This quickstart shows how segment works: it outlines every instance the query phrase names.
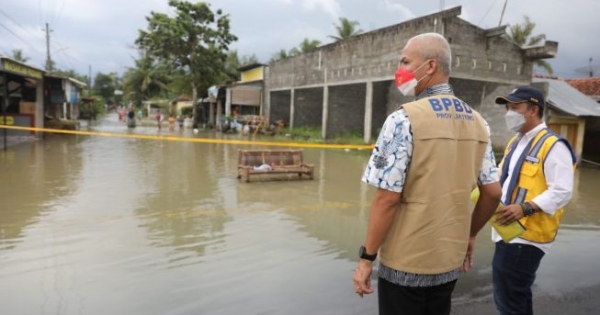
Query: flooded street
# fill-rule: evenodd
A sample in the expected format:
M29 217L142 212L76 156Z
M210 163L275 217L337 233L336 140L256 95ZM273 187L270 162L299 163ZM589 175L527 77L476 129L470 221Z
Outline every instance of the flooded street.
M267 177L255 177L250 184L236 180L237 150L248 146L49 134L44 140L15 146L0 152L0 314L278 314L295 315L318 314L377 314L376 294L360 300L352 290L352 273L356 264L358 248L365 236L370 203L375 189L359 182L369 154L341 150L305 149L304 160L315 165L315 180L267 181ZM534 290L554 294L600 284L600 212L597 205L600 201L600 169L582 168L576 172L576 193L566 211L556 244L542 262ZM459 279L454 302L459 304L490 295L492 246L488 225L478 238L475 269ZM188 129L183 133L149 127L138 127L131 131L110 114L93 131L191 137L223 137L241 139L239 135L225 136L205 130L194 136Z

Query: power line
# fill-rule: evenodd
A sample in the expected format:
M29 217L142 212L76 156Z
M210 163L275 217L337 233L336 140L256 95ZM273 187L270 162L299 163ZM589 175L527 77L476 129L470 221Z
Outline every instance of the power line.
M41 0L38 0L38 19L39 17L38 23L40 23L41 24L43 20L42 17Z
M68 48L68 46L63 44L63 42L58 36L58 34L55 34L54 39L55 42L62 46L61 49L64 48ZM62 52L65 56L70 58L82 64L88 64L71 55L65 51L66 52Z
M39 53L40 51L34 46L30 43L26 41L22 38L16 34L10 29L6 26L4 24L0 23L0 27L1 27L5 29L11 34L21 41L27 45L32 48Z
M60 22L64 8L66 0L62 0L62 1L59 7L59 12L57 18L59 22L56 23L60 23Z
M498 0L494 0L491 5L490 5L488 9L481 19L477 24L479 26L487 16L490 12L491 10L495 5L497 1Z
M1 23L0 22L0 26L7 30L7 31L13 35L17 38L24 42L24 43L29 44L26 42L11 30L6 26Z
M7 18L14 24L19 27L23 30L28 33L34 37L39 37L37 38L41 39L40 35L38 33L34 33L20 24L14 19L5 12L0 9L0 14L4 15Z

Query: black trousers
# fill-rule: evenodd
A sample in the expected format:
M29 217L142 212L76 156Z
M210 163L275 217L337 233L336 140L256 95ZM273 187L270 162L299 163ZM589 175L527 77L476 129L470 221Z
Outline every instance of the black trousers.
M457 281L455 280L451 282L432 287L409 287L397 285L380 278L378 280L378 291L379 315L449 315L451 308L451 296Z

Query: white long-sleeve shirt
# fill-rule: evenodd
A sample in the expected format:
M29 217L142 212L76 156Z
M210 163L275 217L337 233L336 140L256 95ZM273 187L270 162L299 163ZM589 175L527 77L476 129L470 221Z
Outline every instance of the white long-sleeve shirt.
M570 151L563 142L557 142L547 155L544 164L544 173L548 189L541 194L530 200L541 208L540 209L550 215L552 215L559 209L567 205L572 196L574 175L572 155ZM509 162L508 176L502 188L502 200L504 200L509 192L507 183L510 182L514 168L518 160L529 141L533 139L538 132L547 127L544 122L523 135L516 147L511 159ZM535 243L520 238L516 238L510 243L521 243L536 246L546 253L553 243ZM492 240L496 242L501 240L501 236L492 227Z

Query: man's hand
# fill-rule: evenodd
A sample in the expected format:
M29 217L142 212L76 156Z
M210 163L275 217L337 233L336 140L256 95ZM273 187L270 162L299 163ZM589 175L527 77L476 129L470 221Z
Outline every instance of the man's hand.
M374 292L373 288L371 286L371 278L373 263L367 260L360 259L356 270L353 277L354 287L355 292L362 298L364 294L370 294Z
M507 225L513 222L520 220L523 216L523 210L519 204L512 204L500 209L495 213L497 213L496 222L502 225Z
M462 265L460 269L462 273L465 273L470 270L473 266L474 257L473 252L474 254L475 239L474 237L470 237L469 239L467 251Z

